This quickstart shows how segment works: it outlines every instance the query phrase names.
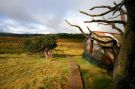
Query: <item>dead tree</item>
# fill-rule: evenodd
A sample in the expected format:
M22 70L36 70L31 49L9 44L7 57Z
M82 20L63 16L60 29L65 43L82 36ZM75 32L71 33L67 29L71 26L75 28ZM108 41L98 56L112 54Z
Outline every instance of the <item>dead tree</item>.
M104 8L108 9L108 10L102 13L98 14L90 14L86 12L82 11L79 12L81 13L91 17L100 17L101 15L103 18L103 19L101 19L95 20L95 19L88 21L84 21L84 23L91 23L96 22L101 24L102 23L104 25L112 25L112 28L116 30L123 35L124 33L121 29L115 26L115 24L123 24L124 28L126 27L126 22L127 24L126 19L127 11L126 11L122 8L123 4L122 3L124 2L117 4L114 2L114 7L108 6L96 6L91 8L90 10L94 10L98 8ZM104 16L110 13L114 13L112 14L115 15L116 12L119 12L120 14L116 16L114 16L113 17L106 19L108 20L104 19L104 18L103 15ZM116 18L119 17L121 18L121 20L117 19L119 20L111 20ZM104 24L105 23L107 24Z
M118 30L123 35L122 37L122 41L120 51L118 56L115 62L115 65L113 73L114 87L114 89L135 89L135 56L134 57L135 51L135 18L135 14L134 16L135 8L135 1L133 0L121 0L123 1L117 4L115 2L113 7L109 6L97 6L90 9L91 10L93 10L99 8L107 8L108 10L102 13L98 14L90 14L83 11L79 11L82 13L88 16L93 17L105 16L107 14L112 13L112 17L107 19L108 20L102 19L94 19L89 21L85 21L85 23L91 23L95 22L99 23L112 24L113 28L116 28L116 25L114 24L122 24L124 27L124 32L118 28L115 30ZM114 18L115 18L119 17L120 15L121 19L114 20ZM116 16L114 16L119 10L120 14ZM123 5L126 9L126 10L123 9ZM126 15L127 17L127 22L126 19Z
M89 29L90 34L87 35L82 29L80 26L76 25L74 25L70 23L66 20L66 21L70 26L77 27L82 33L86 38L84 41L84 52L83 57L86 58L87 58L87 55L91 54L91 55L95 53L94 51L93 53L94 48L93 50L94 46L93 48L95 42L97 42L97 43L102 50L104 51L99 58L96 58L97 59L104 63L105 65L105 63L110 64L114 64L114 61L117 55L116 55L118 52L118 50L115 50L118 48L116 40L112 37L110 36L101 36L97 34L96 33L91 31L87 26L88 31ZM113 55L114 58L110 58L110 55L109 54ZM106 39L108 40L103 40ZM96 55L94 56L96 57ZM117 48L114 48L115 47Z
M113 29L117 30L121 35L122 36L121 39L123 36L124 32L114 24L123 24L124 28L126 27L126 17L127 13L123 8L122 10L122 5L124 5L120 3L118 4L114 3L114 6L113 7L109 6L96 6L90 9L90 10L94 10L98 8L105 8L108 10L104 12L99 14L90 14L86 12L82 11L79 12L88 16L95 17L97 17L102 16L104 18L102 19L93 19L89 21L84 21L84 23L91 23L96 22L100 24L107 25L111 25ZM92 40L96 40L101 47L104 51L107 55L107 53L106 49L110 49L108 50L113 54L114 58L115 59L116 59L119 51L119 49L118 45L115 44L117 43L116 40L111 37L107 36L108 37L99 36L91 31L90 31L89 27L88 30L92 33L91 37L89 34L88 38L89 36L91 40L92 38L91 42L92 44ZM120 14L116 16L110 17L112 18L105 19L103 16L104 16L109 13L113 12L113 15L115 15L115 14L118 10ZM80 26L75 25L71 24L67 21L66 22L71 26L73 26L79 28L79 29L83 34L86 38L87 40L87 36L86 35L80 27ZM103 38L109 38L110 40L110 38L112 39L107 42L97 39L96 38L96 37L100 38L99 37L102 39ZM112 45L111 47L107 47L100 44L104 44L111 43L112 41ZM118 17L119 17L120 15L121 19L115 20L111 20ZM92 52L92 45L91 43L90 52ZM110 50L111 48L111 52Z
M120 28L116 27L115 23L116 24L121 24L125 27L123 28L126 28L126 23L127 25L126 19L127 11L126 11L123 9L122 8L123 4L121 4L125 2L123 1L124 2L117 4L115 2L113 7L109 6L96 6L90 9L91 10L93 10L99 8L104 8L108 9L108 10L102 13L98 14L90 14L86 12L82 11L79 12L88 16L94 17L98 17L101 16L104 18L102 19L95 19L97 20L93 19L89 21L84 21L84 23L91 23L96 22L100 24L107 25L111 25L113 29L117 30L121 35L122 36L121 39L123 37L124 33ZM116 16L111 17L111 18L106 19L102 16L105 16L106 14L113 13L114 16L117 11L118 13L118 10L120 14ZM117 53L114 52L114 49L113 51L115 56L115 60L116 59L118 54L118 50L117 51ZM115 20L111 20L118 17L119 17L120 15L121 19ZM118 49L120 48L117 47L116 45L116 49Z

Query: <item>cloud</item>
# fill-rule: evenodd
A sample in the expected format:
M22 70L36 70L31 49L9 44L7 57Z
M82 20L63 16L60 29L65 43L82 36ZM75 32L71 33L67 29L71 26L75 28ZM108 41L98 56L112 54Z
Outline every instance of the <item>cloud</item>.
M76 33L80 32L80 31L67 25L64 20L67 19L71 21L76 24L80 25L84 30L85 28L85 32L88 32L86 28L87 25L92 29L101 29L104 27L100 26L97 26L97 24L85 24L82 22L85 20L92 19L79 13L80 8L82 10L89 11L88 9L93 6L98 5L103 5L104 3L109 4L111 4L114 0L105 0L63 0L0 0L0 31L3 32L25 33L60 33L64 32L73 33L71 32ZM99 12L98 9L95 13ZM109 27L105 28L103 29L109 29L107 28ZM102 11L104 10L99 10Z

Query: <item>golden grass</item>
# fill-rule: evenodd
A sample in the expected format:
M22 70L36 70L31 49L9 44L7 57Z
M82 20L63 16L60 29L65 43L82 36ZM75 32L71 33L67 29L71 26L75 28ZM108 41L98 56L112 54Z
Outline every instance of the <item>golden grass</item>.
M85 89L113 89L112 81L112 77L108 72L107 70L97 67L96 65L89 62L79 56L78 56L74 57L74 58L78 64L79 64L80 68L84 83L85 87Z
M68 56L81 56L83 52L83 44L81 40L80 41L77 39L58 39L58 44L57 42L58 45L55 50L54 53L58 54L62 54Z
M25 53L21 53L22 51L19 52L22 54L16 54L22 48L19 48L18 42L19 42L19 38L4 38L4 40L10 40L10 45L7 41L4 43L2 38L0 37L1 42L0 45L3 49L7 50L7 52L13 51L17 52L14 54L0 54L0 89L68 89L69 84L68 79L69 81L68 77L70 72L68 65L68 58L66 57L71 57L79 64L82 76L84 81L85 87L85 89L112 89L112 77L109 75L108 74L106 70L102 69L91 63L82 58L83 48L83 41L78 39L58 39L58 45L53 52L54 54L54 58L46 60L45 58L38 55L28 55ZM14 49L10 49L11 46ZM19 49L16 49L14 48L18 48ZM4 51L2 50L1 50L2 52Z
M16 55L14 54L6 54L2 55L1 53L0 58L1 56L0 67L0 89L36 89L40 88L51 89L64 89L64 87L68 86L68 78L69 70L67 62L63 60L59 60L55 61L56 59L52 61L48 60L45 60L45 58L42 58L38 56L29 56L25 54Z
M5 36L0 36L0 53L4 53L2 54L7 53L20 53L24 52L23 46L23 42L25 38L21 37L9 37L7 36L3 37Z

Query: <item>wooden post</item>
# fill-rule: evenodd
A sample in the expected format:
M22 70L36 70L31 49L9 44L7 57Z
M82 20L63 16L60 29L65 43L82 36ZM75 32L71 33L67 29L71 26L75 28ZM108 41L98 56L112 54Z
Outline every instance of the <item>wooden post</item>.
M94 40L91 39L90 42L90 51L89 49L91 55L93 52L93 46Z

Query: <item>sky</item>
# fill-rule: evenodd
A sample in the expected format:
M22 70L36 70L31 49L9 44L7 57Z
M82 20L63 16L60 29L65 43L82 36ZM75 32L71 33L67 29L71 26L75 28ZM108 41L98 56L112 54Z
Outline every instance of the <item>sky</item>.
M65 19L66 19L72 23L81 26L86 33L88 33L86 26L90 26L88 27L92 30L107 31L114 31L110 26L106 26L100 25L96 23L86 24L82 23L86 20L91 20L92 18L79 13L79 10L82 10L91 13L97 13L106 11L102 9L91 11L89 9L94 6L105 5L113 5L113 3L114 1L119 2L122 0L0 0L0 32L17 33L21 34L24 33L30 34L33 33L39 34L38 33L44 34L51 33L79 33L81 32L77 29L68 25L65 21Z

